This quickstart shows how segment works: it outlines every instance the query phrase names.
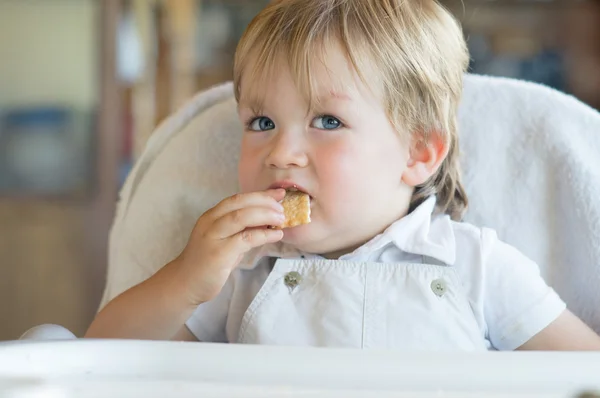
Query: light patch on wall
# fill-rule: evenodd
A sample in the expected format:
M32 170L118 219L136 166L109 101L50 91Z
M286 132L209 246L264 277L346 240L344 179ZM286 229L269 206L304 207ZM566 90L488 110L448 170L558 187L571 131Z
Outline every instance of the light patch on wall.
M98 101L99 56L98 2L93 0L0 0L0 108L7 108L50 103L85 109L95 106Z

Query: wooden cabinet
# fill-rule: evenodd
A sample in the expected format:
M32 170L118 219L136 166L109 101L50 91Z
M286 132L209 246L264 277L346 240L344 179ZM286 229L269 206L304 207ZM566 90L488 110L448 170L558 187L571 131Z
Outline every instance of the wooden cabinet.
M30 0L26 2L0 2L2 18L10 18L15 29L0 40L0 49L10 49L16 53L7 64L14 63L13 75L5 68L0 68L0 81L14 87L16 91L4 90L2 109L18 105L22 107L57 102L74 107L85 107L96 116L90 127L91 151L84 156L90 164L89 186L82 195L61 195L25 194L21 192L3 192L0 196L0 340L15 339L32 326L44 323L62 324L79 335L83 334L95 314L105 282L108 231L113 218L118 187L118 171L121 158L122 124L122 97L116 74L116 43L117 23L121 8L121 0L76 0ZM62 46L58 53L67 55L47 62L31 65L29 60L46 56L38 51L48 51L50 57L53 47ZM40 49L39 40L52 44ZM41 83L32 88L27 83L34 80ZM47 156L38 145L39 157Z
M143 75L135 83L125 87L131 102L125 105L131 114L133 143L132 159L137 158L143 149L150 134L159 123L197 92L232 78L232 65L236 44L243 31L253 16L270 1L264 0L132 0L127 11L133 13L144 49L145 67Z
M474 72L495 75L514 77L539 82L572 94L596 108L600 108L600 2L592 0L573 1L569 0L530 1L500 0L491 2L479 0L448 0L444 2L461 22L467 37L473 60L472 67Z

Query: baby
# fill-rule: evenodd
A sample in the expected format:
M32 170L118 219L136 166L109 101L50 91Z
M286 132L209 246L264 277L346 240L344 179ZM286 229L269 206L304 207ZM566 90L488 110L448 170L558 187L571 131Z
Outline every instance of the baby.
M459 24L435 0L278 0L265 9L250 23L237 49L234 68L235 92L243 130L239 170L240 193L219 203L200 217L183 252L148 280L118 296L99 313L86 337L194 340L212 342L428 350L600 349L600 338L568 310L559 296L542 280L537 265L497 238L494 232L460 222L468 201L460 180L456 114L469 57ZM294 200L311 206L303 221L287 229L282 202L287 191L295 191Z

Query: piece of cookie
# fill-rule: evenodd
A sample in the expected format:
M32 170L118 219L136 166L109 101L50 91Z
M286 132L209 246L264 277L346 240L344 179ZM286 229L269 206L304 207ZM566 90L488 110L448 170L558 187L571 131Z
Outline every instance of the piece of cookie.
M280 228L290 228L301 225L310 223L311 221L310 196L304 192L293 190L288 190L285 197L282 202L284 208L285 222Z

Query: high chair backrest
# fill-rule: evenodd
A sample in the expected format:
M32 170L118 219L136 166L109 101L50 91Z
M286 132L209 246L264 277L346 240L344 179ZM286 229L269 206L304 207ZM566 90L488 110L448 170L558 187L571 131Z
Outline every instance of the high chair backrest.
M471 202L465 221L495 229L503 240L515 246L539 264L543 276L560 294L572 310L600 332L600 114L576 99L539 85L509 79L467 75L459 119L464 181ZM156 130L122 190L111 235L107 284L101 306L120 293L147 278L181 252L198 217L205 211L237 190L236 171L241 129L237 116L232 87L230 83L200 93Z

